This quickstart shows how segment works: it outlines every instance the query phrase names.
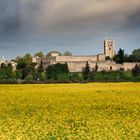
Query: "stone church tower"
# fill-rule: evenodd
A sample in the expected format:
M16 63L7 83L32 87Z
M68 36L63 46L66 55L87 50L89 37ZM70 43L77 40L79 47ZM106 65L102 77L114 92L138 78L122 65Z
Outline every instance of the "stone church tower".
M106 40L104 42L104 53L106 57L110 57L112 59L114 57L115 53L115 48L114 41L110 39Z

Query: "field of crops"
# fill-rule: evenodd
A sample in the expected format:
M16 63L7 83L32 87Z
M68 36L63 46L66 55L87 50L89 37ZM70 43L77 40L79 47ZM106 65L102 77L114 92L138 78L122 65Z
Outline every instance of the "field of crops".
M140 83L95 83L91 84L70 84L30 85L0 85L0 140L15 140L13 139L22 140L62 140L77 140L81 139L90 140L130 140L136 140L140 139Z

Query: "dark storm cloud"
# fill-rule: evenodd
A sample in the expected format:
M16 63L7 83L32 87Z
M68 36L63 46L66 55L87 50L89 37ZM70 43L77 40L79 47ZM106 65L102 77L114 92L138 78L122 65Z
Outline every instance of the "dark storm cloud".
M3 33L7 33L11 31L17 31L18 30L20 25L19 21L19 17L17 17L13 16L15 17L10 17L2 20L0 23L1 32Z
M118 1L110 0L71 0L9 0L0 0L0 29L1 33L11 31L11 30L15 31L19 29L21 34L29 34L29 31L32 35L36 32L38 34L44 33L56 35L58 34L62 36L68 34L74 35L78 35L83 33L88 34L97 34L97 32L103 32L114 30L120 28L125 24L129 26L130 28L134 26L137 28L139 24L139 17L140 0L133 0L130 4L130 0L116 0Z
M126 24L133 24L131 23L126 23L129 22L129 18L136 18L136 15L134 14L140 7L140 1L138 0L133 0L130 4L130 0L116 0L118 1L110 0L75 0L21 0L22 12L20 16L21 22L21 26L22 32L29 32L34 34L35 31L38 34L42 33L46 33L52 35L57 35L62 36L69 35L67 36L81 35L81 34L86 36L89 35L94 35L92 36L99 34L103 32L118 30L118 29L122 30L122 26ZM135 28L138 28L138 23L137 25L138 20L132 23L135 24Z
M58 50L67 46L71 46L70 49L79 50L85 52L86 49L82 49L81 47L86 48L93 50L99 49L95 46L102 46L102 44L97 45L97 42L102 42L106 38L111 38L115 39L119 42L129 42L127 46L134 43L139 36L140 32L140 0L77 0L0 0L0 48L4 48L9 46L9 48L21 48L22 52L26 48L35 48L43 46L46 50L46 46L56 46ZM38 43L40 45L35 45Z
M10 1L4 0L0 0L0 33L1 35L5 34L3 35L7 34L8 36L9 32L13 31L11 32L13 32L19 29L20 24L19 21L19 11L20 5L19 0L14 0Z
M138 30L137 31L139 30L140 32L140 9L137 10L137 11L133 13L129 16L128 16L126 21L123 27L127 30L132 30L130 31L134 30Z

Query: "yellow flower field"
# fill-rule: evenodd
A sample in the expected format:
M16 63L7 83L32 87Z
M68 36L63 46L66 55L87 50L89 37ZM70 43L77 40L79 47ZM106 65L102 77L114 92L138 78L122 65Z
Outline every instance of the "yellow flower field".
M69 84L27 85L0 85L0 140L67 140L132 140L140 140L140 83L94 83L92 84Z

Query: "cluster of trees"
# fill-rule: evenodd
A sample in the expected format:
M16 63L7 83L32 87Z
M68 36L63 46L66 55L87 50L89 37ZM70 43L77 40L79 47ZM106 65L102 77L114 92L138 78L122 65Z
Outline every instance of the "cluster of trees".
M42 60L40 64L37 69L36 67L37 63L32 63L32 58L31 54L27 53L22 57L17 57L15 60L16 64L17 63L16 69L14 72L11 65L9 64L1 64L0 71L0 81L8 80L25 81L44 81L48 78L49 80L50 76L50 75L48 75L48 71L44 70L43 68L43 64ZM35 52L34 56L42 57L49 56L54 52L60 54L58 55L71 56L72 54L72 53L68 51L65 51L63 54L57 51L52 51L47 53L49 54L46 55L41 51L36 53ZM59 70L60 67L64 67L59 64L53 67L59 67L55 69L57 70L53 70L55 71ZM54 74L55 73L51 73L51 76L52 75L56 76L57 72ZM50 71L51 71L52 71L52 68L49 67ZM60 74L63 71L59 71ZM55 78L54 78L55 80L57 79ZM49 73L50 74L50 72Z
M27 54L22 57L18 57L16 58L17 66L16 73L19 73L16 75L18 75L17 79L25 80L30 81L45 81L46 79L50 79L57 80L57 75L65 73L68 73L68 68L67 64L58 64L49 66L45 71L43 67L43 63L42 60L37 68L36 67L37 63L32 63L32 56L29 54ZM44 57L45 57L44 53L41 51L39 52L38 52L33 56ZM50 56L52 52L53 53L59 53L57 54L62 55L60 52L56 51L52 51L50 52L45 56ZM63 53L63 55L73 55L68 51L67 51Z
M137 49L132 52L132 54L128 55L129 54L125 54L124 50L120 49L119 49L118 53L114 56L113 60L117 62L115 63L120 63L121 64L125 62L140 62L140 49Z
M12 66L8 65L6 65L2 64L0 70L0 81L3 80L11 80L24 81L22 80L29 81L44 81L48 78L50 77L48 76L46 76L48 71L44 70L43 68L43 64L42 60L38 67L37 69L36 66L37 64L32 62L32 58L31 54L28 53L26 54L22 57L17 57L15 60L16 64L17 62L16 71L13 71ZM36 56L41 57L45 57L44 53L41 51L33 55ZM50 56L50 55L52 52L59 53L59 55L63 55L59 52L55 51L53 51L49 52L46 56ZM64 55L73 55L68 51L67 51L62 54ZM51 68L49 67L48 67L49 69ZM62 72L61 70L60 73ZM56 69L55 71L57 71ZM59 65L58 66L59 68ZM56 73L57 75L57 72ZM55 79L56 81L56 78Z
M0 73L0 79L2 80L9 79L13 79L14 78L14 74L12 68L12 66L10 64L6 65L5 64L1 64Z

